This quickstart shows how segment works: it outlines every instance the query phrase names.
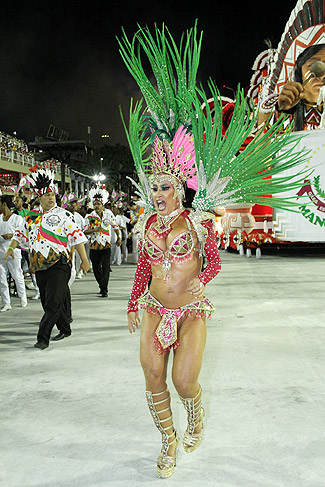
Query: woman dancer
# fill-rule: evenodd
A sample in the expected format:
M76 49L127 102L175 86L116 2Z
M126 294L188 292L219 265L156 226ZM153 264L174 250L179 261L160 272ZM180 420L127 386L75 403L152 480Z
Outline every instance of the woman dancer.
M152 183L153 199L157 213L149 218L143 227L143 242L139 249L139 259L135 282L128 306L128 326L131 333L139 326L137 300L144 309L141 331L140 357L146 381L146 398L155 423L162 435L162 453L158 459L158 476L167 477L172 474L176 461L175 455L179 440L173 425L170 403L170 394L166 384L166 376L167 362L170 350L174 348L174 355L172 376L174 385L187 411L189 425L183 440L184 449L188 452L194 451L201 444L204 412L202 405L202 391L198 379L201 368L206 336L206 315L210 316L214 308L208 299L203 297L205 285L219 272L221 265L216 240L212 214L202 215L200 222L191 220L191 212L182 207L182 181L171 174L162 173L154 176ZM201 273L203 250L206 254L208 259L208 267ZM151 273L153 279L148 293L138 299L144 292ZM195 229L197 225L201 226L199 233Z
M162 449L157 461L158 477L169 477L173 473L176 463L176 453L180 441L173 423L170 396L166 381L167 360L173 349L172 380L186 410L188 423L183 439L183 446L186 452L192 452L201 444L204 415L202 404L202 390L199 380L206 337L206 319L214 309L209 300L204 297L205 286L219 271L221 266L217 247L213 209L237 201L259 203L266 201L274 206L289 207L292 203L284 199L260 197L264 194L273 194L300 186L304 176L294 182L287 177L275 178L276 173L304 162L304 154L291 157L292 147L286 150L286 144L290 142L282 132L281 121L270 131L251 143L237 156L239 148L255 125L256 117L250 113L239 90L232 120L223 139L221 123L214 123L206 94L195 85L200 46L196 38L196 28L188 30L182 49L178 49L172 37L156 27L156 40L147 29L140 29L131 42L125 36L119 41L121 54L127 66L139 85L148 107L142 110L142 102L131 104L129 125L126 132L138 175L137 193L145 210L137 222L137 230L140 235L139 258L133 287L128 305L128 327L131 334L140 326L138 306L144 309L140 340L140 357L146 384L146 398L152 418L162 437ZM144 50L155 73L158 89L152 86L142 66L138 43ZM211 81L209 85L214 100L215 120L222 120L222 105L217 88ZM183 207L185 186L196 191L192 210ZM207 267L202 271L202 255L207 259ZM148 148L152 143L152 153L149 163ZM150 289L145 293L148 281L152 274ZM203 115L202 102L208 110ZM281 156L275 156L281 148Z

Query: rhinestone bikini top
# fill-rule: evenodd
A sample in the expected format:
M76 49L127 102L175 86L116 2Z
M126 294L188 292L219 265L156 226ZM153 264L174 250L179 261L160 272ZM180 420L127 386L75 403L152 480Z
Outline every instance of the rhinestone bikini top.
M166 257L172 262L178 263L182 263L188 261L191 253L194 248L194 240L191 232L188 230L177 235L172 241L168 248L164 251L160 248L147 236L144 242L144 249L148 256L152 264L156 265L160 265Z

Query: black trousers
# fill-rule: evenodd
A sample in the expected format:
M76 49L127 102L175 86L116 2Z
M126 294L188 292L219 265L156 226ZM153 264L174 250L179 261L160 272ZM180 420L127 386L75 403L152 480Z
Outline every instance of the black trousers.
M89 254L92 264L94 275L102 293L108 293L108 285L110 273L110 266L111 248L107 248L102 250L94 250L90 249L90 253Z
M71 329L70 324L72 320L71 309L71 300L70 291L68 285L71 273L71 269L69 264L65 263L60 260L46 270L38 271L35 273L37 284L39 288L41 301L44 312L44 314L40 322L37 338L39 342L49 343L51 332L55 324L56 324L59 331L67 335L71 335Z

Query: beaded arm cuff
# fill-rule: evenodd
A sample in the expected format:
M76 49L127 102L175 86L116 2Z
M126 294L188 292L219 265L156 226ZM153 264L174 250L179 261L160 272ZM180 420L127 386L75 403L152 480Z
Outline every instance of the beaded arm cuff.
M131 294L129 299L127 311L129 313L138 311L138 298L144 294L148 282L151 274L151 265L149 260L143 255L142 248L142 242L140 242L139 247L139 253L137 269L136 269L134 282Z
M207 222L202 223L208 230L208 234L204 248L208 263L204 271L198 275L198 279L202 282L204 286L218 274L221 268L221 260L219 254L216 237L216 235L213 229L213 225L212 221Z

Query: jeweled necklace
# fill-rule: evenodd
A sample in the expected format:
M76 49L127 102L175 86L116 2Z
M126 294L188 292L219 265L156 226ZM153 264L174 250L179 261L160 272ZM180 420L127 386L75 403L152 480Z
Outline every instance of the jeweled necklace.
M161 216L158 212L157 215L157 221L156 221L154 226L151 227L150 232L150 233L158 239L166 238L169 233L170 233L172 229L171 226L174 222L184 210L183 206L180 208L175 210L168 215L164 216Z

